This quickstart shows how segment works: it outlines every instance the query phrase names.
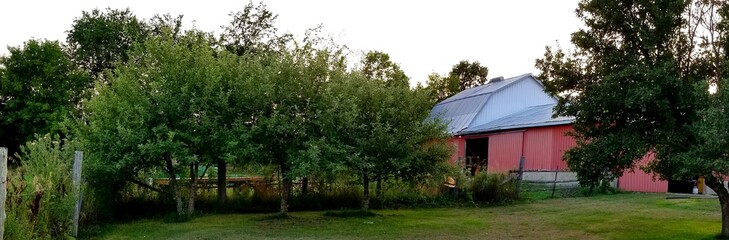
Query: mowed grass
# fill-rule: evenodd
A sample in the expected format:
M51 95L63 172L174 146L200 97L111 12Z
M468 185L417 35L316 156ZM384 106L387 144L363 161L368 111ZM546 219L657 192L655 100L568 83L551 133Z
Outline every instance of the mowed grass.
M378 210L373 217L339 217L325 216L325 212L293 212L288 219L273 218L265 214L245 214L205 215L183 223L168 223L161 220L144 220L101 227L89 238L94 239L311 239L711 239L720 231L721 217L718 199L666 199L667 194L651 194L628 193L622 194L575 198L549 199L504 206L485 207L400 210Z

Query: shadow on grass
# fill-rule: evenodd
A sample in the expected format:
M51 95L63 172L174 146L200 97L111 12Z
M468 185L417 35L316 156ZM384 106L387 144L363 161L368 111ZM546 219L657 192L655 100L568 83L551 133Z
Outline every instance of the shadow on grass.
M323 214L325 217L346 218L364 218L375 217L379 215L371 211L357 210L343 210L341 211L328 211Z
M276 213L272 214L269 214L262 217L258 218L258 220L263 221L270 221L283 220L287 220L292 219L292 217L286 213Z
M715 234L714 239L725 240L729 239L729 237L725 236L724 236L720 233L716 235Z

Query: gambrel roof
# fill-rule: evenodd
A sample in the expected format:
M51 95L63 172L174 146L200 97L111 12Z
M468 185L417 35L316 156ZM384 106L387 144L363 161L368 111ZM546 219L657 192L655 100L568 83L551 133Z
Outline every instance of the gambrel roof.
M545 93L542 84L531 74L525 74L506 79L496 78L491 80L486 84L465 90L435 105L430 114L429 119L439 118L448 123L448 132L455 135L462 135L511 129L555 125L570 124L575 119L568 117L552 118L552 109L556 103L556 99Z

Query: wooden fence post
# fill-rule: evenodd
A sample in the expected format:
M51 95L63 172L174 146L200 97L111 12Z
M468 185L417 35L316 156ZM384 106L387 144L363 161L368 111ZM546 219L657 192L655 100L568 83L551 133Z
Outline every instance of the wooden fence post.
M555 176L553 184L552 192L551 197L554 198L556 187L558 176L559 170L558 168L555 172Z
M75 151L74 157L73 172L73 188L78 194L73 215L72 235L74 237L78 237L78 230L80 214L82 202L81 176L83 156L83 151Z
M520 197L520 191L523 178L523 174L525 158L526 157L522 156L520 157L519 166L517 180L516 191L517 197Z
M5 205L7 193L7 169L8 149L4 147L0 147L0 240L4 239L4 229L6 217L6 212Z

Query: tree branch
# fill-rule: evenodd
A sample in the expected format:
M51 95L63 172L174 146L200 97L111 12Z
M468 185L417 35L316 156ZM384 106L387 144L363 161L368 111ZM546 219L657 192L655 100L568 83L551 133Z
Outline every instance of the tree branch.
M145 183L135 178L129 178L128 181L129 181L140 186L141 187L154 191L160 193L163 191L155 187Z

